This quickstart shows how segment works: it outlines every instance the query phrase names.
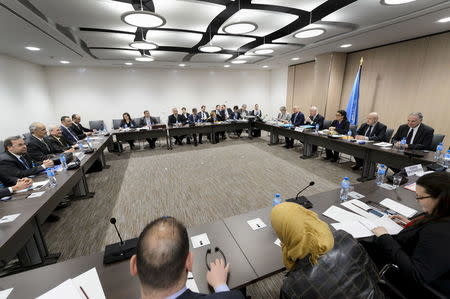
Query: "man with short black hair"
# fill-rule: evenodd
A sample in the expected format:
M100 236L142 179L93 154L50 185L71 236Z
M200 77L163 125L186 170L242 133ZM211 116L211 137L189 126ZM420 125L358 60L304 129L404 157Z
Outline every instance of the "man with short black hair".
M153 126L151 125L159 124L158 120L150 115L149 109L144 111L144 115L140 120L140 127L145 127L150 128ZM153 149L157 146L156 145L157 138L148 138L146 139L149 144L150 148Z
M60 126L62 134L67 141L68 142L72 145L76 144L80 140L75 133L72 128L72 123L73 125L71 118L68 116L62 116L61 119L61 126Z
M83 139L87 137L85 136L90 136L93 134L94 130L86 129L88 128L83 127L81 123L81 119L80 115L76 114L73 114L72 117L72 124L71 128L73 132L77 135L78 139Z
M131 275L139 277L141 288L141 299L169 299L208 298L217 298L242 299L245 297L238 291L230 291L226 283L229 270L229 265L225 265L224 260L217 260L209 265L211 269L207 274L207 281L215 290L214 294L206 295L195 293L190 290L186 287L187 274L192 271L193 259L192 253L189 250L189 241L187 231L184 225L176 219L172 217L162 217L153 221L145 227L139 237L136 255L133 255L130 261L130 269Z

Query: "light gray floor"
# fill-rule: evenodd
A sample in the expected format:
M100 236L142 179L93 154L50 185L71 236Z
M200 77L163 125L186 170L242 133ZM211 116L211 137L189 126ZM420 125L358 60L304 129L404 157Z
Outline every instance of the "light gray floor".
M269 146L265 137L251 140L243 137L239 140L228 139L216 145L204 144L197 147L187 145L177 146L170 152L163 145L154 150L128 151L119 156L107 152L106 157L111 167L100 172L87 175L91 191L97 192L94 198L75 202L68 208L55 212L62 217L59 222L44 225L44 232L50 251L62 253L60 261L101 251L105 245L118 241L115 231L109 221L110 217L116 217L121 234L126 239L136 237L147 223L158 217L166 215L174 216L184 222L187 227L207 223L270 205L275 193L281 193L283 198L294 197L298 190L312 180L317 183L305 192L305 196L337 188L343 176L349 176L352 182L356 183L357 173L351 171L348 163L340 164L323 161L319 158L304 160L299 158L301 151L299 147L289 150L284 149L281 145ZM248 288L248 294L257 298L278 298L283 275L279 274Z

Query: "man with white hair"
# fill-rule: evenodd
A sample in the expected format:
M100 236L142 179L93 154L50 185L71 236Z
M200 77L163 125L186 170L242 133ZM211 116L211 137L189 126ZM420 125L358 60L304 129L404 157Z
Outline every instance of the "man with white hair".
M319 130L321 130L323 129L324 121L325 120L323 116L318 113L318 108L315 106L311 106L309 110L310 115L306 121L306 125L307 124L314 126L319 125Z
M62 134L60 127L57 125L53 125L49 126L49 135L45 137L44 138L47 143L53 148L55 153L62 153L68 151L74 151L74 149L78 148L78 145L71 146L67 140L66 140Z
M428 126L423 123L423 114L420 112L415 112L408 115L407 123L400 126L392 139L392 143L394 143L394 147L399 148L402 139L405 138L406 142L405 148L415 150L436 150L431 148L432 141L434 133L434 129Z
M386 132L387 126L380 122L379 121L379 116L377 112L372 112L367 115L366 122L361 125L357 131L355 138L358 140L364 140L378 142L382 142L387 141ZM350 168L356 171L360 169L363 165L363 159L357 158L355 157L356 164Z

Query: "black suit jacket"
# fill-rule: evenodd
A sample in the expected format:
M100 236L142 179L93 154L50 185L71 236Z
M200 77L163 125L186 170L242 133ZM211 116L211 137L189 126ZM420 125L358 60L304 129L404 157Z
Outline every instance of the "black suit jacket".
M205 119L205 122L209 117L209 113L205 111L205 112L200 111L199 113L198 111L198 115L203 119ZM202 117L203 113L205 114L205 118Z
M135 120L130 120L129 124L128 122L127 124L123 119L120 124L121 129L122 128L125 128L125 124L128 128L136 128L137 126L135 122L133 121Z
M9 189L10 188L4 187L6 188L0 188L0 198L11 196L12 194Z
M168 120L168 124L171 125L175 125L177 121L182 124L186 124L187 120L182 114L179 114L176 116L173 114L169 116Z
M422 123L418 129L415 137L412 144L408 144L408 148L414 150L434 150L431 146L434 133L434 129ZM406 124L400 126L392 139L392 142L395 143L402 140L402 138L406 138L409 132L410 127Z
M298 112L298 116L297 113L292 113L291 118L291 123L295 126L300 126L304 125L305 118L303 113L302 112ZM297 118L296 116L297 114Z
M62 153L67 150L71 148L71 146L63 136L60 137L59 140L53 136L51 135L48 136L44 138L46 140L47 144L50 144L55 154L56 153Z
M12 195L8 187L13 186L16 184L17 180L17 178L8 177L0 173L0 182L6 188L0 188L0 198L6 197Z
M334 120L331 124L330 126L333 127L335 127L337 132L340 134L348 135L347 134L350 128L350 122L347 120L343 120L340 124L338 120Z
M44 140L45 144L35 137L31 136L28 141L27 146L27 151L32 160L41 162L49 158L49 156L54 154L55 152L50 143L44 138ZM47 146L44 145L47 144Z
M260 110L259 109L257 113L255 110L253 110L250 112L250 116L251 115L259 117L262 117L262 111Z
M369 140L374 141L380 142L384 142L387 141L386 138L386 134L387 126L382 123L379 122L378 121L372 129L370 136L367 136ZM360 135L365 136L365 134L369 126L367 123L363 123L357 131L357 135Z
M78 138L75 132L73 132L72 127L68 128L67 128L61 125L60 127L63 137L67 140L65 141L69 142L71 146L72 145L76 144L78 142Z
M188 118L188 121L190 124L202 122L201 120L201 116L199 114L193 115L195 114L190 114Z
M33 167L32 166L33 161L29 155L25 154L24 157L27 162L29 166L29 170L13 155L8 151L0 154L0 173L5 176L12 180L15 178L21 178L26 177L37 174L44 170L44 169L41 165Z
M314 119L314 120L310 115L306 121L306 123L311 125L313 126L317 126L315 125L319 124L319 130L321 130L323 129L324 121L325 120L323 116L319 114L317 114Z
M230 114L230 119L235 120L241 119L241 114L238 112L232 112L232 114Z
M142 117L140 120L140 122L139 126L142 127L147 126L147 124L145 118L146 117ZM157 119L151 116L150 117L151 123L153 124L157 124L159 123Z
M216 293L209 294L209 295L197 293L192 292L189 288L184 293L177 297L177 299L190 299L203 298L208 299L206 298L217 299L223 299L221 298L228 299L243 299L245 298L241 292L237 291L220 292Z
M85 132L93 132L93 130L88 129L84 127L83 127L81 123L77 125L78 124L73 123L71 127L72 131L76 134L79 139L84 139L86 136Z

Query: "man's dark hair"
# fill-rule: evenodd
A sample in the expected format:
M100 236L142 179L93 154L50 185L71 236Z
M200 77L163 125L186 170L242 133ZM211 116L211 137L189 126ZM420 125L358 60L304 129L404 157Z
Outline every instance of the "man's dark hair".
M69 116L62 116L61 118L61 122L65 121L65 119L69 118Z
M72 118L73 121L77 116L79 114L72 114L71 118Z
M21 139L23 139L23 137L18 135L16 136L11 136L5 139L4 142L4 147L5 151L8 151L8 147L11 147L13 145L13 141Z
M172 217L163 217L155 220L146 226L140 235L138 240L137 251L137 268L138 274L141 284L150 288L160 290L167 289L175 285L181 278L185 271L186 260L189 253L189 243L187 231L184 225L176 219Z

